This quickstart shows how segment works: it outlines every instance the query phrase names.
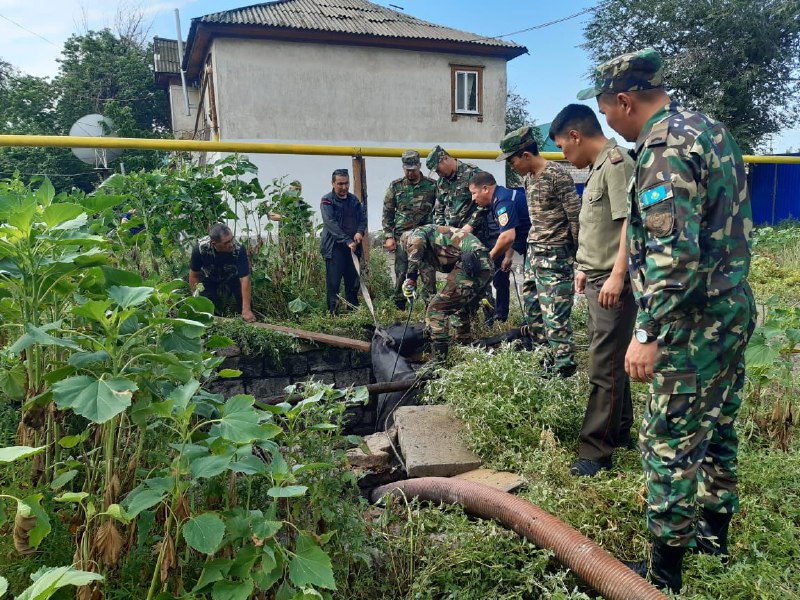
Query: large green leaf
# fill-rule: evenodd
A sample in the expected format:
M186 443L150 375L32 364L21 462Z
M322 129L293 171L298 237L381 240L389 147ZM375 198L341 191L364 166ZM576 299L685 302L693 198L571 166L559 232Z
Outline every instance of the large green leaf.
M293 584L299 587L310 585L336 590L330 558L315 542L312 537L302 534L298 536L295 554L289 564L289 578Z
M273 487L268 490L268 496L275 498L286 498L303 496L308 489L306 486L286 486L284 487Z
M93 364L110 361L111 356L104 350L93 352L79 352L71 355L68 360L68 364L78 369L81 369Z
M204 513L197 516L193 516L188 519L184 525L183 530L183 535L188 545L199 552L207 554L211 554L215 552L222 541L225 530L225 525L218 515L214 513Z
M249 579L241 582L217 581L212 588L212 600L248 600L253 592L254 586L253 580Z
M88 212L93 213L102 212L107 209L118 205L127 200L127 196L115 195L94 194L89 196L84 197L81 202Z
M768 367L774 365L780 358L780 352L776 349L766 344L762 338L754 337L746 349L745 354L745 363L747 367Z
M282 431L276 424L259 424L260 414L253 406L254 398L249 395L236 395L228 400L223 409L223 414L221 420L211 428L211 435L218 436L236 443L251 443L257 440L264 440L274 438Z
M66 203L59 203L57 204L52 204L44 209L43 216L45 222L48 227L53 227L67 221L73 220L84 213L84 208L78 204Z
M2 597L8 590L8 582L4 577L0 576L0 597Z
M0 463L7 463L16 461L16 460L37 454L46 448L46 446L37 447L23 446L12 446L8 447L0 448Z
M141 286L143 281L141 276L139 274L106 266L100 267L105 279L106 285L111 286L115 285L136 287Z
M190 464L190 472L193 478L209 478L214 477L225 471L228 467L232 459L232 455L212 455L192 460Z
M76 350L82 349L78 344L71 340L63 338L57 338L45 332L49 329L53 329L60 326L60 321L57 326L53 327L54 323L37 327L29 323L25 325L25 332L9 349L10 353L18 354L22 351L36 344L40 345L65 347Z
M139 513L152 507L158 504L162 501L166 494L165 490L139 488L129 494L124 501L125 508L125 512L130 519L135 518Z
M211 584L225 579L232 564L232 559L215 559L205 563L200 578L192 591L194 593L199 591Z
M70 566L68 567L45 568L38 571L34 583L21 593L15 600L47 600L59 589L68 586L83 586L95 581L102 581L104 577L99 574L75 569Z
M110 300L90 300L81 305L77 306L73 308L73 313L104 324L107 320L106 313L110 308L112 304Z
M173 401L175 405L183 409L185 409L187 405L199 388L200 384L197 380L193 379L187 383L172 390L169 395L169 400Z
M105 380L87 376L76 376L58 382L53 385L53 396L58 408L70 408L76 413L91 421L101 424L109 420L126 409L131 404L133 391L138 389L134 382L121 377Z
M137 287L121 286L112 286L107 291L108 296L118 304L121 308L127 308L141 304L146 301L155 290L151 287L141 286Z

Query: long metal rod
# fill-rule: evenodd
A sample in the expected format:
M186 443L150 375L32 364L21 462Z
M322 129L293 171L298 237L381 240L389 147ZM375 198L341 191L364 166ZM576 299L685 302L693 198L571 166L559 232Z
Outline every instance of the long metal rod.
M185 115L190 117L190 110L186 78L186 73L183 67L183 44L180 23L180 19L179 8L174 10L175 15L178 51L182 89L184 101Z
M344 146L304 144L283 144L252 142L151 139L104 137L46 136L21 135L0 135L0 147L26 147L107 148L170 151L222 152L242 152L268 154L285 154L351 156L360 155L372 157L400 157L408 148L392 147ZM494 160L499 154L499 150L475 150L453 149L447 151L455 158ZM746 162L764 164L800 164L800 156L760 156L748 155L744 157ZM564 160L564 155L559 152L544 152L540 155L547 160ZM422 157L426 157L431 148L416 148Z
M370 394L377 394L390 393L408 390L418 384L416 379L407 380L392 382L381 382L364 386ZM284 402L293 403L299 402L307 397L302 394L285 394L262 399L255 402L255 406L276 405Z

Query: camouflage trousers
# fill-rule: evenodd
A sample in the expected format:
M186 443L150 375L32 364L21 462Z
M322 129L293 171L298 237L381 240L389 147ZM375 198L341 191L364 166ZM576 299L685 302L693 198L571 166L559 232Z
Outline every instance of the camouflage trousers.
M395 282L393 298L395 302L404 304L406 300L402 291L402 286L406 278L408 269L408 254L402 237L396 243L394 268L395 276ZM420 289L423 300L426 302L436 294L436 272L434 268L428 264L420 265L419 274L419 279L421 284Z
M755 307L751 290L746 283L735 290L680 319L663 325L660 333L653 380L640 433L642 460L648 492L647 521L652 535L670 545L694 547L695 543L693 521L696 503L713 512L728 513L738 512L737 477L737 459L738 441L734 423L740 406L744 375L744 352L754 328Z
M453 328L455 340L463 343L470 342L470 317L478 304L485 295L485 291L490 284L493 274L493 267L488 257L488 252L480 252L481 271L477 276L472 278L466 275L459 264L449 273L444 287L428 304L426 316L426 323L429 329L432 344L447 343L449 339L448 324Z
M525 279L522 288L526 318L534 343L548 344L553 352L556 368L570 367L575 365L575 348L570 318L574 299L574 289L573 254L569 247L544 246L529 243L524 265Z

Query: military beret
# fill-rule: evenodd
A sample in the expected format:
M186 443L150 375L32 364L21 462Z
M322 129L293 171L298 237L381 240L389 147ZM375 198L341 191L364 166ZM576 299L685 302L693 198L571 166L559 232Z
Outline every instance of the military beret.
M407 169L413 169L419 167L421 164L420 155L417 151L413 150L407 150L401 155L401 159L403 167Z
M516 130L506 134L500 141L500 147L502 154L495 159L498 163L506 160L519 151L535 143L530 126L524 126Z
M436 169L443 158L450 155L440 146L436 145L430 152L427 157L426 161L426 165L428 169L432 171Z
M663 66L660 54L652 48L647 48L642 50L618 56L598 66L595 70L595 78L594 85L578 93L577 98L581 100L589 99L604 93L615 93L659 88L663 87Z

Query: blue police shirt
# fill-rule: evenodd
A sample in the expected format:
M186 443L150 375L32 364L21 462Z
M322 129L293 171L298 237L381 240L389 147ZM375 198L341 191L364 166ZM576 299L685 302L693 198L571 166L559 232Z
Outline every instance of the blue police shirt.
M515 240L512 247L518 253L524 255L526 251L528 233L531 225L525 192L522 188L510 189L497 185L492 202L492 214L498 226L498 234L513 229L515 230Z

